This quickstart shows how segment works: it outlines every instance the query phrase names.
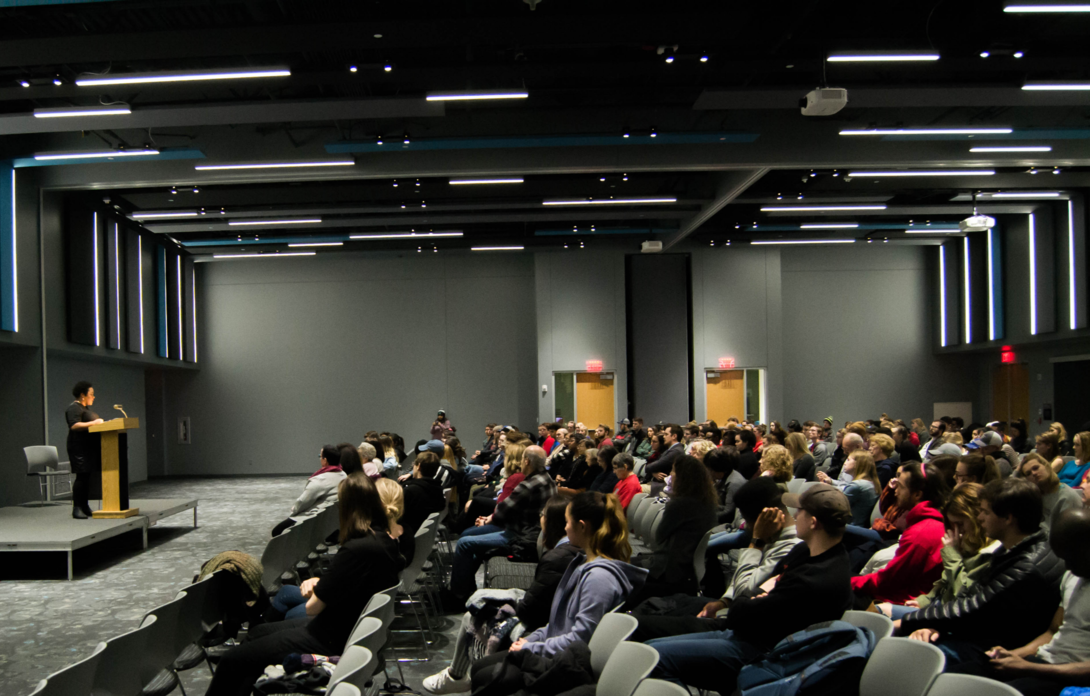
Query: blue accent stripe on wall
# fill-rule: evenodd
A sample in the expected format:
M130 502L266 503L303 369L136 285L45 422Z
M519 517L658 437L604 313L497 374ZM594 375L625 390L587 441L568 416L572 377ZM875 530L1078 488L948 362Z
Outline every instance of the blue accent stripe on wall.
M0 331L18 331L17 251L16 246L17 242L15 212L15 172L10 162L0 163Z
M167 283L167 258L166 249L160 244L157 248L157 272L156 276L157 298L157 313L156 317L158 340L158 356L164 358L169 357L168 330Z
M1005 312L1003 292L1003 269L1001 241L1002 237L998 228L993 228L988 231L988 249L990 256L989 260L991 301L991 309L992 331L991 340L1002 340L1005 336Z

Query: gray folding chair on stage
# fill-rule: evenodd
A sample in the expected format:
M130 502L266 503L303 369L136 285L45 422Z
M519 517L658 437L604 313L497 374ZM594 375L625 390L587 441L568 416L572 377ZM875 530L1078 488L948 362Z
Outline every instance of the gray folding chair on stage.
M54 502L54 492L71 493L71 471L69 462L59 462L57 448L53 446L30 446L24 448L27 464L27 477L33 476L38 478L39 488L39 506L58 504ZM67 491L55 491L56 482L63 482L67 484Z
M30 696L90 696L94 681L96 669L101 657L107 646L106 642L100 642L90 656L50 675L39 683Z
M876 640L891 637L894 629L893 622L890 618L874 612L847 610L841 619L859 628L868 628L874 633Z
M92 690L95 696L138 696L143 689L142 668L146 661L145 651L149 638L152 634L156 620L156 616L148 616L139 628L108 640L105 649L100 656L98 667L95 672Z
M609 613L604 615L594 631L588 644L591 654L591 661L592 669L596 677L600 676L614 651L623 642L627 640L638 627L638 619L628 614Z
M339 683L344 682L354 685L363 693L366 689L366 685L370 682L377 665L377 657L365 648L357 646L350 646L342 655L331 677L327 688L331 689Z
M650 675L657 665L659 656L655 649L642 643L623 642L614 650L598 679L595 696L631 696L641 682Z
M859 696L925 696L937 676L942 673L945 662L944 653L934 645L906 638L889 637L878 641L864 669L861 679Z
M634 692L634 696L691 696L689 690L675 683L663 680L648 678L641 682Z

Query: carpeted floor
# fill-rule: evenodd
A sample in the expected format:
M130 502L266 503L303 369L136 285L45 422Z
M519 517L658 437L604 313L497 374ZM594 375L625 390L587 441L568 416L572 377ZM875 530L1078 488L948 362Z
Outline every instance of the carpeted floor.
M75 581L66 581L64 554L5 554L0 579L0 696L19 696L31 693L40 679L90 653L98 642L136 628L146 613L165 602L190 583L203 561L224 550L237 549L260 557L273 526L283 519L305 482L305 476L277 478L186 479L146 482L132 485L132 498L199 498L199 527L194 530L189 512L162 521L148 531L148 548L142 551L138 533L121 536L75 553ZM421 679L447 665L455 623L446 618L432 663L405 663L403 667L407 685L419 692ZM211 676L204 666L182 674L185 688L190 696L203 695ZM417 634L402 634L406 645L420 645ZM400 654L410 658L423 652L410 649Z

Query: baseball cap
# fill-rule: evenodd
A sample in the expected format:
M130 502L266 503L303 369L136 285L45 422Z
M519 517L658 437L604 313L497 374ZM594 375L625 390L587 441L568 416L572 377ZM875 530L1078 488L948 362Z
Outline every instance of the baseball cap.
M438 411L438 416L444 416L446 415L445 410L441 409L439 410Z
M620 424L627 425L631 425L631 421L629 418L625 418L618 422Z
M827 422L831 424L835 421L834 420L832 416L828 416L824 418L824 422Z
M1002 436L993 431L989 431L982 434L980 438L973 439L967 446L968 449L977 449L985 447L1002 447L1003 443Z
M431 440L421 445L417 448L418 452L432 452L441 457L443 457L445 445L441 440Z
M785 506L805 510L824 524L835 529L842 528L852 521L852 516L850 504L844 493L832 485L819 483L810 486L802 494L786 493L782 496L782 502Z
M929 449L927 459L930 460L942 455L961 456L962 454L961 448L957 445L952 443L944 443L936 447Z

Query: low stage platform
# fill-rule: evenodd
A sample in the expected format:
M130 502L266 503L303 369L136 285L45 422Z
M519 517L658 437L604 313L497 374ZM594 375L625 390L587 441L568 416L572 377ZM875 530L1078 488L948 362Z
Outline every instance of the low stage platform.
M139 508L139 515L123 519L95 519L79 520L71 518L71 505L17 506L0 508L0 552L62 552L67 554L69 580L73 579L73 551L131 531L141 530L143 547L147 548L147 529L165 518L189 510L193 510L193 527L197 526L197 499L130 499L130 507ZM97 501L92 501L92 508L96 508Z

